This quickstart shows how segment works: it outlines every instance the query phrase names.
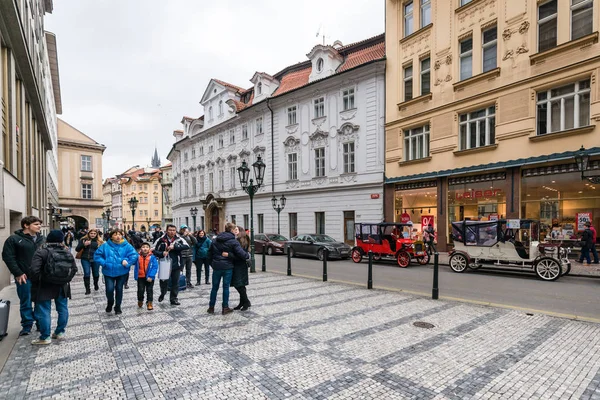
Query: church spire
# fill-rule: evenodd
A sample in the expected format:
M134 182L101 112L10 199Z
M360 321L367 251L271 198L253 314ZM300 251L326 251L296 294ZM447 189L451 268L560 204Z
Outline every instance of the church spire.
M161 164L160 158L159 158L157 149L155 146L155 151L151 161L151 166L154 168L160 168Z

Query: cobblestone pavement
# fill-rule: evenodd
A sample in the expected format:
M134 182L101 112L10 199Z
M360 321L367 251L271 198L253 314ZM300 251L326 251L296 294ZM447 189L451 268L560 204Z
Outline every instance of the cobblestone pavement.
M600 399L600 325L512 311L428 299L409 295L268 273L257 273L250 276L249 295L253 303L251 310L223 316L206 314L209 286L205 285L180 293L180 307L158 302L154 311L137 308L134 284L125 293L123 314L118 316L104 312L105 300L102 290L85 297L81 280L74 282L67 339L41 348L30 345L31 337L20 337L0 376L0 398L13 399L59 398L74 399L179 399L184 398L219 399ZM436 326L430 330L412 325L417 321L427 322ZM233 291L230 305L237 305L237 293Z

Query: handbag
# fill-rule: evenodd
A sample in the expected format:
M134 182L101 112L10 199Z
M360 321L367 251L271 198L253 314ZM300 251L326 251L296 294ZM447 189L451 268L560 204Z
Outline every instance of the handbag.
M82 256L84 249L80 249L82 250L79 250L76 254L75 258L77 259L81 259L82 257Z

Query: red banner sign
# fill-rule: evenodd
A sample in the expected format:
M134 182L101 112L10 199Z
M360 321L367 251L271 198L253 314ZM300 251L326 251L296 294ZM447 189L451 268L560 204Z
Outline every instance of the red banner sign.
M401 216L401 222L403 223L407 223L411 221L411 218L409 214L407 213L403 213Z
M487 190L476 190L464 192L462 193L456 192L455 197L457 199L461 199L484 198L488 198L496 196L501 193L501 189L489 189Z

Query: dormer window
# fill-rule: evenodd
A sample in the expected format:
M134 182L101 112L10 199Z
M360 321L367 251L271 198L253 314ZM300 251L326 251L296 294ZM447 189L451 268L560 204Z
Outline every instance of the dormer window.
M318 72L322 72L324 67L324 60L321 58L320 57L317 61L317 70Z
M262 94L262 84L260 81L257 86L257 94L260 95Z
M213 118L213 110L212 106L210 107L209 108L209 119L212 120Z

